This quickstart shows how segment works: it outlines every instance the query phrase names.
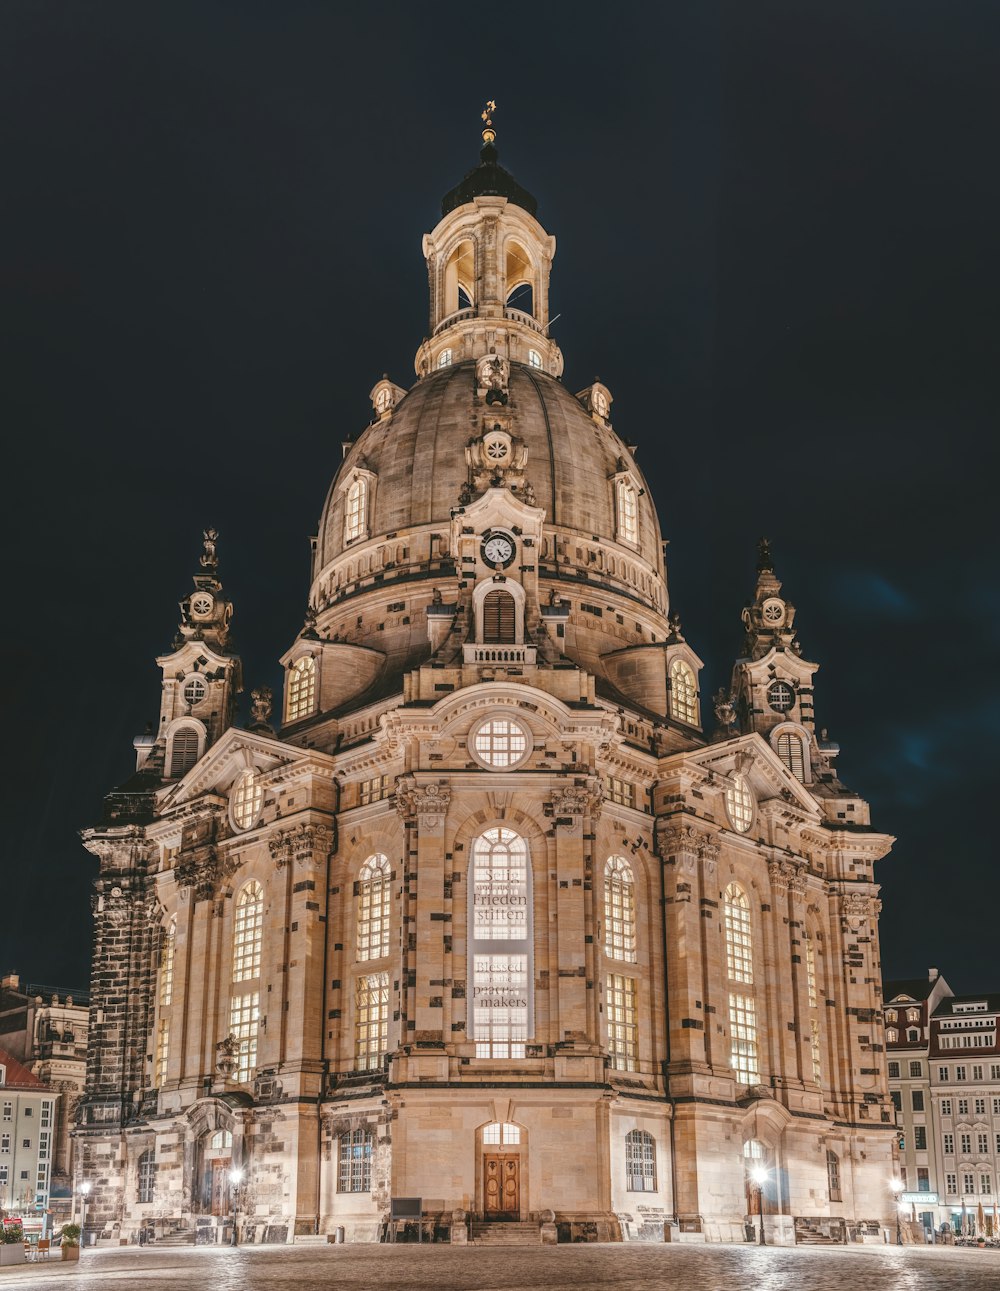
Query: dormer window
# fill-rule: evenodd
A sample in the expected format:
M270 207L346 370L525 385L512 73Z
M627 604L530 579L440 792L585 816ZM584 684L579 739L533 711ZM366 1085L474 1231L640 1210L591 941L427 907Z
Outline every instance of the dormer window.
M367 481L362 477L358 477L351 485L348 491L345 514L345 527L344 540L345 544L352 542L363 536L365 529L365 524L367 505Z
M314 657L306 656L297 660L288 671L287 712L286 720L291 723L313 712L315 706L316 690L316 665Z
M805 783L805 764L803 742L799 735L788 732L783 732L777 736L776 749L779 757L789 771L801 782Z
M694 671L684 659L675 659L670 666L670 713L675 719L695 726L698 721L697 686Z
M451 348L446 348L440 352L437 362L438 369L443 369L452 365L453 361L453 352Z
M175 779L181 778L194 767L198 759L199 745L199 731L193 725L184 725L175 731L171 742L170 763L170 778Z
M887 1043L892 1044L896 1043L898 1039L898 1031L894 1028L887 1028L885 1034Z
M634 486L626 479L619 479L616 484L616 511L618 538L634 546L638 545L638 518L637 495Z
M528 363L530 367L537 369L541 369L543 365L541 353L534 349L529 349L528 354Z

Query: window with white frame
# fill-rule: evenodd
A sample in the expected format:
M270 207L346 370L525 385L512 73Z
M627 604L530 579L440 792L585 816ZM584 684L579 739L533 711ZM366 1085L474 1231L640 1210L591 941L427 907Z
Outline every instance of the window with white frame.
M391 891L391 871L388 859L384 854L375 854L366 860L360 871L357 892L357 959L362 960L381 959L389 954L389 934Z
M295 661L288 673L287 721L294 722L312 713L315 707L316 693L316 664L313 656L304 656Z
M528 362L530 367L537 369L539 369L543 366L541 353L534 349L528 349Z
M372 1070L380 1067L388 1050L389 980L387 971L359 976L356 986L355 1019L355 1059L358 1069Z
M230 800L232 822L238 830L248 830L256 824L263 804L264 790L259 778L252 770L245 770L238 778L231 793Z
M520 1129L517 1124L504 1122L494 1122L484 1126L482 1134L482 1140L484 1144L495 1145L516 1145L520 1143Z
M530 749L528 732L518 722L506 717L496 717L481 723L473 734L471 748L478 761L491 768L502 769L516 766L524 760Z
M237 897L233 939L232 982L240 982L256 978L260 975L263 919L263 888L257 880L250 880L240 891Z
M469 1011L477 1058L524 1058L526 1041L532 1033L532 998L531 891L529 857L526 841L510 828L497 825L475 838L471 850L469 910L472 995Z
M954 1134L949 1132L943 1134L943 1153L946 1155L954 1155Z
M779 757L789 771L802 783L805 779L805 764L802 738L797 735L786 731L777 736L776 749Z
M948 1195L957 1195L957 1174L953 1173L946 1173L946 1191Z
M620 974L608 974L606 981L605 998L605 1007L607 1023L608 1049L611 1066L617 1070L632 1072L638 1071L638 1032L636 980Z
M965 1172L962 1177L963 1179L963 1191L964 1195L971 1195L974 1191L974 1175L970 1172Z
M619 479L616 484L616 494L618 538L634 546L638 544L638 511L636 490L628 480Z
M450 348L445 348L439 355L437 362L438 369L443 369L452 365L453 359L453 350Z
M373 1130L367 1126L342 1133L338 1137L338 1164L337 1191L344 1193L371 1193L371 1165L374 1137Z
M606 860L604 878L604 912L605 916L604 943L605 952L609 958L634 962L636 955L636 924L634 879L631 867L624 857L613 855Z
M735 772L726 788L725 793L725 803L731 824L737 832L744 833L749 831L753 823L754 807L754 798L752 790L746 778L741 774Z
M967 1156L971 1155L972 1147L972 1136L968 1133L962 1133L960 1136L960 1148L962 1156Z
M364 476L358 476L352 482L347 492L345 506L344 539L345 545L363 537L366 531L367 518L368 482Z
M687 724L696 725L698 721L697 685L694 671L685 660L678 658L672 661L669 669L670 685L670 711L672 717Z
M256 1066L259 1023L259 992L252 992L232 997L230 1012L230 1036L237 1042L236 1065L233 1075L238 1082L247 1083L253 1079Z
M655 1140L649 1132L641 1130L631 1130L625 1137L626 1190L632 1192L652 1192L656 1190L656 1157Z
M753 997L731 993L729 997L729 1011L731 1050L731 1064L737 1083L745 1085L757 1084L760 1079L755 1002Z

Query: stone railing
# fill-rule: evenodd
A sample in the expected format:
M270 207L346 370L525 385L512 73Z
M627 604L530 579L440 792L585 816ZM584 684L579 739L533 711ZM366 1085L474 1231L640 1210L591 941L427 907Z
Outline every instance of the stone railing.
M464 644L464 663L494 664L522 666L535 664L537 652L536 646L505 644L495 645L473 644Z

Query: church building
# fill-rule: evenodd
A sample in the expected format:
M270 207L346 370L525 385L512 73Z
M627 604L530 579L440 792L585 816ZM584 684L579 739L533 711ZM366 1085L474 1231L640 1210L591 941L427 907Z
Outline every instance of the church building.
M214 531L209 529L173 644L163 653L160 722L136 743L136 775L111 793L84 843L97 859L88 1077L77 1124L77 1181L91 1181L86 1223L104 1240L230 1241L287 1242L333 1234L371 1243L388 1235L393 1199L407 1199L437 1240L512 1239L745 1241L762 1222L770 1242L855 1238L892 1222L894 1122L883 1049L875 863L894 841L870 826L868 805L837 778L837 746L815 727L813 677L767 543L762 541L730 687L705 708L698 657L671 611L658 513L628 438L614 427L611 390L598 381L572 393L550 327L549 282L557 243L536 218L536 201L500 166L489 120L479 163L444 199L440 221L423 239L431 314L409 389L382 378L371 391L372 421L346 442L312 541L311 593L304 624L286 651L280 713L265 688L254 692L250 725L234 724L242 680Z

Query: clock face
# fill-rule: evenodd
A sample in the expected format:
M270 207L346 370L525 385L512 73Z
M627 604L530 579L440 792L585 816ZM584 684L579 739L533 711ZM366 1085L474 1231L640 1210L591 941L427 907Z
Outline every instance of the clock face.
M191 612L196 617L203 618L209 616L212 611L214 603L213 599L210 595L203 593L199 593L192 597L191 603Z
M484 561L492 566L508 567L513 560L515 550L513 540L504 534L495 533L484 535L481 549Z
M376 410L381 413L385 411L389 406L390 400L390 391L384 387L378 393L376 397L375 404Z

